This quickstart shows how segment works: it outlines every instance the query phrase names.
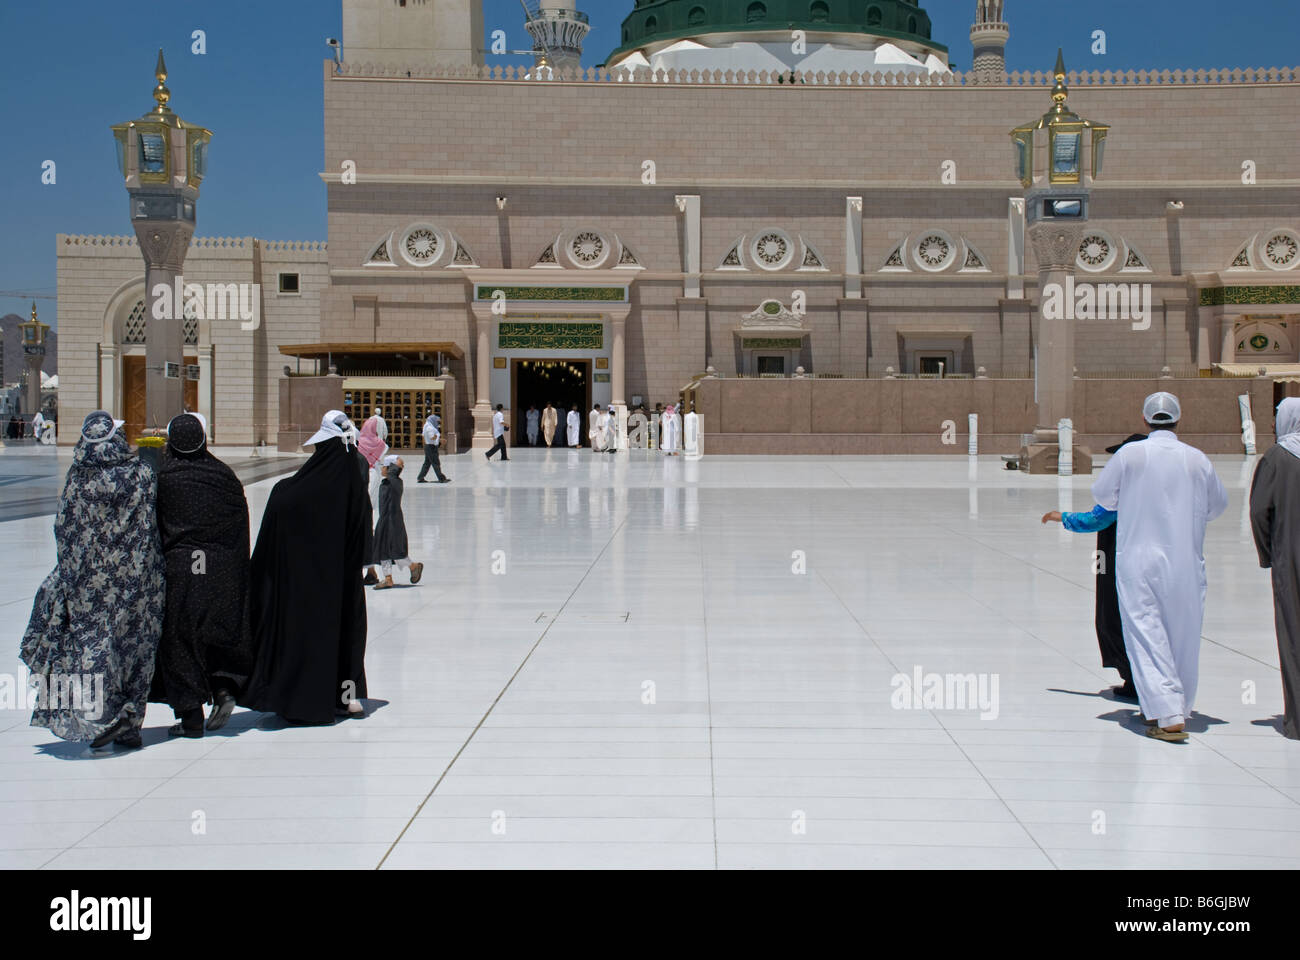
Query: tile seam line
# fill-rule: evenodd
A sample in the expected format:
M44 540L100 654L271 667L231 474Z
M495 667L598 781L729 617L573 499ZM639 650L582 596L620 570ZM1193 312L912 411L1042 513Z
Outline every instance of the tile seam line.
M1088 589L1063 575L1033 562L1011 554L969 533L949 527L942 528L950 534L970 541L1011 561L1022 564L1045 575L1050 576L1082 590ZM1202 633L1201 640L1205 642L1259 664L1269 669L1280 670L1250 654L1217 640ZM991 607L975 598L982 605L987 607L1001 618L1029 634L1041 643L1046 643L1036 633L1005 616L1002 612ZM1078 664L1086 669L1093 670L1083 664Z
M627 524L628 515L625 515L613 531L562 605L534 643L478 722L446 766L431 789L426 794L399 834L393 841L374 869L379 871L384 865L457 761L486 721L573 599Z
M54 860L75 849L79 848L80 844L101 829L105 828L139 803L149 798L151 794L160 789L195 764L200 762L210 754L218 751L225 741L214 744L212 749L193 759L170 777L163 778L142 795L134 798L124 807L112 816L100 823L93 829L63 849L36 868L42 870L47 868ZM80 849L96 849L89 846Z
M943 718L934 711L928 711L942 730L947 734L952 745L961 753L967 764L977 773L979 778L1011 817L1019 828L1052 868L1060 870L1061 866L1055 861L1030 830L1024 824L999 791L995 788L986 775L943 723ZM856 623L880 654L894 669L896 673L901 673L896 663L879 645L829 581L818 571L817 575L819 579L845 611Z
M704 660L706 685L706 709L708 718L711 816L713 837L713 869L719 870L717 820L717 788L713 731L714 727L712 697L709 641L708 636L708 582L707 559L704 547L705 539L697 530L696 538L699 543L702 589L700 602L703 625Z

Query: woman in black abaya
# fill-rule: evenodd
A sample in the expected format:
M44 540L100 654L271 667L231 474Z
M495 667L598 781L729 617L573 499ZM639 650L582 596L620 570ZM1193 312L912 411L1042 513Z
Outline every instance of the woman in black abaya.
M240 704L302 723L329 723L338 715L364 716L360 700L367 695L364 667L366 615L362 574L369 535L370 509L367 485L354 449L356 431L342 412L330 411L323 420L321 430L304 445L316 447L313 455L295 475L274 485L267 505L251 561L251 619L256 655L253 676Z
M170 704L180 722L169 731L172 736L203 737L203 703L214 703L206 729L216 730L225 725L252 670L252 645L248 614L249 562L248 509L242 485L231 469L208 451L206 423L200 415L187 413L174 418L168 426L168 443L159 461L157 515L167 570L167 595L162 635L150 700Z

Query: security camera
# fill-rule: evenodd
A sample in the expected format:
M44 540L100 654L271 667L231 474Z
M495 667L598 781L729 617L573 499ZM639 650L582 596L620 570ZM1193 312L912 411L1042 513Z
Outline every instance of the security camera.
M329 46L333 47L337 47L339 45L339 41L334 38L327 38L326 42Z

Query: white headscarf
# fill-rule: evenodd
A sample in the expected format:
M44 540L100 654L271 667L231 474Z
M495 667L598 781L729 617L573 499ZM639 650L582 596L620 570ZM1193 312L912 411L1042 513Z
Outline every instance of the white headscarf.
M1276 416L1276 431L1278 443L1294 456L1300 459L1300 398L1285 398L1278 406Z
M336 437L344 440L345 445L354 445L356 441L356 428L342 411L332 410L326 413L322 419L321 428L318 432L303 444L303 446L312 446Z

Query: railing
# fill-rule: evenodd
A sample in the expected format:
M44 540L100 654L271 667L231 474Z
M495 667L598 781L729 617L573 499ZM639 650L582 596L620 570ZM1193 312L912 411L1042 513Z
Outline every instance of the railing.
M343 62L336 76L349 77L443 80L509 80L535 82L606 82L729 85L802 85L844 87L884 86L891 87L1049 87L1055 83L1053 75L1042 71L1014 71L997 80L975 72L934 73L901 71L841 72L698 70L668 70L572 67L538 72L531 66L468 65L462 66L403 66L362 62ZM1218 70L1069 71L1066 84L1071 87L1126 86L1170 86L1288 83L1300 82L1300 67Z

